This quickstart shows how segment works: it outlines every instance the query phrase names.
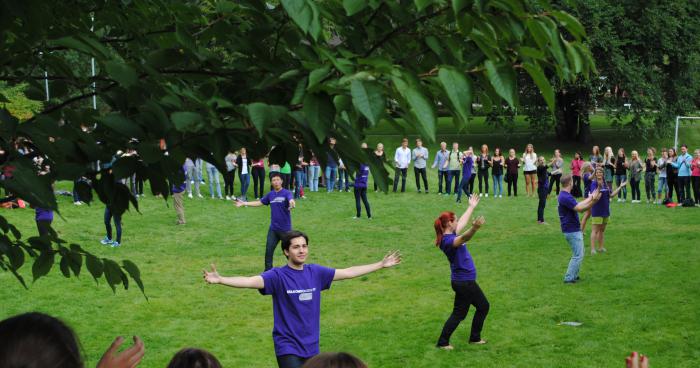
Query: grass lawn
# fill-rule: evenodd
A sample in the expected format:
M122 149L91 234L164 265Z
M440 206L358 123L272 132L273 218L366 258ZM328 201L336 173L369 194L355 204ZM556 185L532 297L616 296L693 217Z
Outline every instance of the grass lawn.
M486 216L487 223L469 244L478 272L478 281L492 305L483 333L487 346L466 345L473 309L453 337L454 352L439 351L433 346L452 307L449 264L434 244L433 220L444 210L463 211L467 206L454 203L454 199L436 195L436 173L430 170L431 194L416 194L411 171L407 194L369 193L375 220L352 220L355 205L352 193L308 193L293 212L293 226L310 234L310 262L339 268L378 261L389 249L401 249L405 263L358 279L338 282L323 294L321 321L321 351L352 351L373 367L621 367L625 356L633 349L650 355L653 367L695 367L700 359L700 209L670 209L648 204L612 203L612 216L606 239L607 254L585 257L579 285L563 285L562 280L571 252L560 231L554 195L548 201L545 216L550 225L536 224L536 198L484 198L474 214ZM223 275L253 275L262 271L265 238L269 220L268 208L235 208L231 202L207 199L186 199L187 226L175 226L175 209L150 195L140 202L140 214L132 211L124 216L123 246L114 250L98 244L104 233L102 204L74 207L67 196L59 199L64 219L57 219L53 225L63 238L80 244L100 256L134 261L140 267L149 301L135 289L113 293L106 284L96 285L86 272L78 279L64 279L57 268L25 290L7 273L0 273L0 318L38 309L67 321L79 336L90 367L94 365L115 335L139 335L145 340L147 352L142 367L164 367L175 352L186 345L211 350L226 367L276 367L271 337L272 323L272 299L252 290L241 290L204 284L200 271L214 261ZM27 236L36 233L31 210L2 213ZM693 147L700 146L697 130L683 131ZM581 327L559 326L560 321L582 321ZM549 150L556 145L543 139L534 143ZM475 146L483 141L466 137L462 142ZM284 258L278 249L274 264L282 266ZM21 272L29 279L32 270L26 265ZM667 142L645 142L634 149ZM499 141L499 136L484 136L484 141ZM387 139L382 138L393 155L393 145ZM590 228L584 241L588 249ZM521 176L520 193L525 192Z

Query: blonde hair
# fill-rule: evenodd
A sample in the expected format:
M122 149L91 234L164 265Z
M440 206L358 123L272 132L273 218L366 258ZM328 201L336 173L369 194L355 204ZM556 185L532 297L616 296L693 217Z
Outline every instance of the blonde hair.
M585 173L590 171L590 172L594 171L592 169L592 166L590 162L584 162L581 168L581 171Z
M639 160L639 156L638 151L634 150L632 150L631 153L632 160Z

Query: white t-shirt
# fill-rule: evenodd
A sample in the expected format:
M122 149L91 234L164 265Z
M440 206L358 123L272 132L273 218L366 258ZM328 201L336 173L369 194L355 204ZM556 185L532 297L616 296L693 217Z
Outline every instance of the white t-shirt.
M524 167L524 171L536 171L537 169L536 164L537 160L537 156L533 151L532 153L523 155Z
M242 162L240 174L248 174L248 167L247 162L248 162L247 158L242 158Z

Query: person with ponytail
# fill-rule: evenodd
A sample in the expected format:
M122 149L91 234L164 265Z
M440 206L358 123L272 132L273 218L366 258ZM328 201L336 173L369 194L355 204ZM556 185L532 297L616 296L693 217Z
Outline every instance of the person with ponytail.
M470 305L474 305L476 309L471 326L471 332L469 340L469 344L486 344L485 340L481 339L481 332L484 322L489 310L489 303L476 281L476 269L472 258L466 244L486 222L482 215L472 222L471 227L464 231L474 210L478 204L480 197L474 195L470 198L468 208L460 218L456 219L455 214L450 211L442 212L433 224L437 235L435 245L443 251L450 263L451 273L451 286L455 293L454 307L452 313L444 325L437 344L438 348L449 350L454 348L449 342L451 336L461 322L465 319Z

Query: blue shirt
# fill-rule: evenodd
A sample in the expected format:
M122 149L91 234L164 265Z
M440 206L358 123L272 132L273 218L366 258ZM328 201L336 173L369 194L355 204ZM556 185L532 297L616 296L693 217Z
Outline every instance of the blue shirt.
M291 199L293 201L293 195L289 190L282 188L279 192L273 191L268 192L260 201L265 205L270 205L271 217L270 230L277 231L289 231L292 229L291 222L291 216L289 208Z
M368 179L370 171L369 166L365 165L366 164L361 164L358 171L355 182L354 186L357 188L367 188Z
M444 152L441 150L436 153L436 155L433 163L433 167L437 165L438 170L441 171L448 171L448 168L444 167L443 167L449 156L450 151L445 150Z
M260 275L264 281L264 288L259 290L262 295L272 295L273 303L274 327L272 332L276 355L296 355L303 358L311 357L319 354L320 326L320 307L321 291L330 288L336 270L313 264L305 264L302 270L297 270L287 266L273 268Z
M610 217L610 188L605 184L600 188L601 196L599 201L594 204L591 209L591 217ZM598 184L597 180L592 180L590 187L590 193L594 192L598 188Z
M450 263L452 281L475 281L477 275L473 260L465 243L455 248L453 245L454 241L457 236L454 234L445 234L442 239L440 247Z
M678 177L684 177L691 176L691 168L692 156L687 153L681 155L676 158L675 162L670 162L673 167L678 169Z
M558 197L558 210L560 221L561 229L563 233L572 233L581 231L578 213L574 208L579 204L570 192L561 191Z

